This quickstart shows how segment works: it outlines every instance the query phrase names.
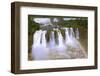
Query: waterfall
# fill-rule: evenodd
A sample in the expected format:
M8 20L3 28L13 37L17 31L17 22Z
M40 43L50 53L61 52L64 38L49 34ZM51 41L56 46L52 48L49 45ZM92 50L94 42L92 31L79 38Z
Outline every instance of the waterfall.
M79 41L80 35L80 33L79 28L74 28L70 27L70 28L59 25L59 22L61 22L62 24L63 20L66 21L74 19L73 20L77 19L78 18L73 19L75 18L52 18L54 17L50 18L44 18L40 17L42 18L34 18L34 22L38 23L40 28L40 30L36 30L34 34L33 35L32 53L32 58L35 60L41 60L56 59L70 59L81 58L85 58L86 56L85 50L84 49L80 42L81 38ZM48 39L49 42L46 41L46 36L51 37L49 38ZM49 33L50 31L49 35L46 35L48 31Z
M46 31L38 30L40 31L36 31L33 35L33 40L32 51L32 55L33 59L38 60L43 60L48 59L48 48L46 47L47 45L46 38L45 37Z
M64 40L60 31L59 29L57 33L58 33L58 46L61 47L64 45Z
M46 34L48 30L37 30L33 35L33 40L32 51L32 55L33 59L38 60L45 60L49 59L53 57L54 59L57 58L75 58L83 56L86 56L86 54L83 47L81 45L79 41L78 42L79 36L79 31L77 27L74 32L73 28L63 28L61 29L65 29L65 41L62 35L61 30L57 29L59 28L54 28L53 31L50 32L50 39L48 43L47 44L46 38ZM54 30L55 31L57 31L58 38L55 38ZM58 44L56 42L57 40ZM81 55L79 54L82 53ZM73 50L74 48L74 52ZM69 52L71 53L68 53Z
M75 35L73 29L74 28L70 28L70 37L75 37Z
M46 47L47 45L45 34L48 32L46 31L42 31L42 39L41 46Z
M65 43L68 44L66 43L70 42L69 30L68 28L65 28Z
M33 35L33 47L36 47L40 46L40 43L42 31L40 30L38 31L36 31Z
M50 39L49 46L51 49L55 48L55 41L54 32L52 31L50 35Z
M57 33L58 33L58 42L57 49L60 54L63 53L65 53L65 49L68 47L65 47L64 40L62 35L59 29Z
M65 38L66 46L70 46L74 48L78 48L79 44L78 46L75 36L75 32L74 34L73 28L65 28Z

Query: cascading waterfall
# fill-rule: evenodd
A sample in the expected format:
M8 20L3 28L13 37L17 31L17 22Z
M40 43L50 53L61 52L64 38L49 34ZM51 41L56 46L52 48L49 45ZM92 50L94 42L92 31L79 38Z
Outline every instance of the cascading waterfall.
M56 32L58 33L58 46L60 47L64 46L63 39L62 35L60 31Z
M63 37L59 29L57 33L58 35L58 42L57 49L59 53L65 53L66 46L65 48L65 46Z
M46 48L47 45L46 38L45 36L47 31L43 31L42 34L42 39L41 46Z
M32 51L32 55L33 59L37 60L41 60L48 59L48 48L46 47L47 45L46 38L45 37L46 31L38 30L40 31L36 31L33 35L33 40Z
M38 31L36 31L33 36L33 46L36 47L40 46L40 43L42 31L40 30Z
M75 37L75 35L73 29L74 28L70 28L70 37L73 37L71 38Z
M65 28L65 43L67 44L71 42L69 32L69 28Z
M49 46L52 50L53 49L55 48L55 42L54 31L52 31L50 35L50 39Z
M33 34L33 38L32 53L33 59L38 60L42 60L51 59L60 58L58 59L63 58L78 58L85 57L86 55L86 53L85 53L83 48L78 40L79 40L79 29L77 28L76 27L73 31L73 28L63 28L62 30L65 30L65 40L62 35L61 30L58 29L53 28L55 29L53 29L54 31L51 31L50 35L50 39L48 43L46 40L46 35L48 30L38 30ZM56 32L58 36L57 41L59 43L56 43L56 40L54 32L55 31L58 31ZM52 58L51 56L50 58L49 54L50 52L51 53L51 50L52 52L52 54L51 54L50 54L52 56L53 53L54 55L55 57ZM55 55L53 51L55 51L59 54L56 55L56 53ZM81 56L80 54L81 52Z

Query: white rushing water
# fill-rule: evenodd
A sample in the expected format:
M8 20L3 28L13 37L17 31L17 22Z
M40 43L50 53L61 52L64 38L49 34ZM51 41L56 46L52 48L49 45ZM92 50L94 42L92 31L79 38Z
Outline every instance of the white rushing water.
M57 33L58 33L58 40L57 51L60 53L65 53L65 49L68 47L65 47L65 45L63 37L60 31L59 29Z
M50 34L50 40L49 45L50 49L54 49L56 44L55 41L54 33L53 30Z
M40 46L40 43L42 31L40 30L38 31L36 31L33 36L33 43L34 47L36 47Z
M42 47L46 48L47 45L46 38L45 36L47 31L42 31L42 35L41 38L42 38L41 42L42 40L41 45Z
M40 31L36 31L33 35L33 39L32 52L33 59L37 60L41 60L48 59L47 56L48 58L48 50L47 46L46 48L47 44L46 40L45 35L47 31L38 30Z
M59 56L61 54L65 56L61 57L63 56L58 57L58 58L62 57L62 58L66 57L64 58L71 58L75 55L73 54L69 55L71 54L67 53L67 50L69 53L69 46L71 46L71 48L78 49L79 51L82 50L82 51L84 50L79 41L78 42L79 36L79 32L78 28L74 30L76 31L74 32L73 28L64 28L65 30L65 41L62 35L60 30L58 29L53 29L57 31L57 36L58 34L57 42L59 43L56 43L56 41L54 31L51 31L50 35L50 39L48 43L46 40L46 38L47 30L41 31L43 30L40 30L36 31L33 35L33 40L32 51L32 55L33 59L38 60L43 60L50 59L49 53L50 54L52 51L52 55L53 54L56 55L54 59L58 56L55 54L54 53L53 51L57 51L55 52L58 53ZM75 51L77 51L76 49Z
M65 43L67 44L71 42L69 33L69 29L67 28L65 28Z

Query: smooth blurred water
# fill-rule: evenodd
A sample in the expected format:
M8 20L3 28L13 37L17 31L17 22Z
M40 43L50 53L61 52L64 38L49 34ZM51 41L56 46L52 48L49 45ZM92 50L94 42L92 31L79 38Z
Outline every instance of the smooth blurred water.
M58 55L62 54L66 56L68 57L66 58L70 58L71 56L70 57L68 53L67 55L67 51L69 51L68 48L68 46L72 46L70 47L75 48L79 50L84 50L79 41L78 42L79 36L79 32L78 27L74 32L73 28L64 28L65 32L65 40L63 37L60 30L59 29L55 29L53 30L57 31L58 38L56 38L55 40L55 36L54 31L51 31L50 35L50 39L48 43L46 40L46 38L47 30L40 30L36 31L33 35L33 40L32 51L32 55L33 59L38 60L45 60L50 59L48 55L49 55L50 52L56 51L56 53L60 54ZM56 43L56 39L57 39L57 42L59 43Z
M55 41L54 33L53 30L50 34L50 41L48 47L49 45L50 49L54 49L56 44Z
M47 44L46 40L45 35L47 31L38 30L40 31L36 31L34 35L33 33L33 40L32 51L32 55L33 59L37 60L41 60L48 59L47 56L48 58L48 51Z

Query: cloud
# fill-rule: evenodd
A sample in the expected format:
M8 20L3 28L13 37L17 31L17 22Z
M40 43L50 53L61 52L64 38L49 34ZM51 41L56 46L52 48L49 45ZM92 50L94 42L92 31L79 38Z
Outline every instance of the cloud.
M34 20L36 23L43 24L47 24L51 23L50 18L34 18Z

